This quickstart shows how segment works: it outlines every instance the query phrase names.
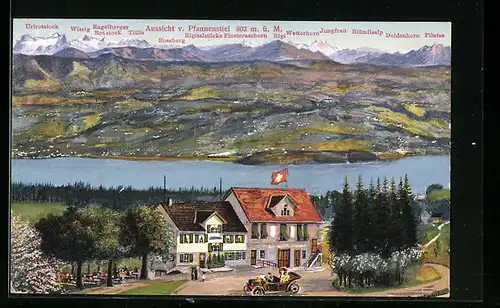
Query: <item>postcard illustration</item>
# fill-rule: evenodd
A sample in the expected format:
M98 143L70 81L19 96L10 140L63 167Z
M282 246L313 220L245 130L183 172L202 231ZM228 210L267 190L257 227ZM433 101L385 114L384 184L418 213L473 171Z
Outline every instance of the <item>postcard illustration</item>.
M450 253L450 120L451 22L319 22L190 20L13 19L12 45L10 294L74 294L196 296L326 296L449 297Z

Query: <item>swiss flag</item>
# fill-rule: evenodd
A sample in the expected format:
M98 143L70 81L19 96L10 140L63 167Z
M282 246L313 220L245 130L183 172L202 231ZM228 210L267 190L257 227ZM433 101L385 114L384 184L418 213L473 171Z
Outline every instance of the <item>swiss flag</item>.
M277 185L281 183L286 181L287 173L287 169L285 169L275 172L272 173L272 177L271 184L273 185Z

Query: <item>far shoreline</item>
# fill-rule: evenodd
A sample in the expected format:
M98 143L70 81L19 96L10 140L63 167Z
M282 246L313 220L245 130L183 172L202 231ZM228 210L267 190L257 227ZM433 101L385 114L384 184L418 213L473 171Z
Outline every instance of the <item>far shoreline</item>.
M158 162L162 161L181 162L199 162L203 161L214 162L226 162L240 164L236 161L246 157L244 156L228 156L220 157L198 156L132 156L116 155L112 156L90 155L80 155L76 156L68 156L40 158L27 158L11 157L11 159L27 159L31 160L40 159L67 158L80 158L103 159L108 159L132 161ZM387 162L398 160L411 157L432 156L449 156L449 154L443 153L406 154L389 153L373 153L378 157L374 160L364 162L374 162L378 161ZM336 163L324 162L295 162L295 163L275 161L271 163L254 164L253 165L258 166L272 165L289 164L301 165L306 164L334 164L357 163L359 162L340 162ZM252 164L241 164L244 165L252 165Z

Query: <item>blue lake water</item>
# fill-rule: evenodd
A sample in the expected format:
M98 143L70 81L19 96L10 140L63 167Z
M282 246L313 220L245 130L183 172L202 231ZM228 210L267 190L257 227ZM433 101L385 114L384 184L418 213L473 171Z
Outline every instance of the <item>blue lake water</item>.
M248 166L225 162L196 161L182 162L152 161L132 161L112 159L78 158L30 159L12 159L12 181L28 183L50 183L56 185L63 185L80 181L93 185L114 186L131 186L135 188L163 187L163 176L167 175L167 184L168 188L193 187L219 187L219 178L223 178L223 188L236 187L277 187L270 184L272 172L285 168L289 171L287 184L289 188L305 188L311 194L317 195L333 189L342 189L344 177L347 176L351 185L355 185L359 174L367 185L372 179L387 177L389 180L392 176L398 181L400 176L408 175L413 192L418 193L424 193L428 185L436 183L447 187L450 181L450 156L421 156L419 157L410 157L394 161L344 164L283 165L261 166ZM286 187L285 183L279 186Z

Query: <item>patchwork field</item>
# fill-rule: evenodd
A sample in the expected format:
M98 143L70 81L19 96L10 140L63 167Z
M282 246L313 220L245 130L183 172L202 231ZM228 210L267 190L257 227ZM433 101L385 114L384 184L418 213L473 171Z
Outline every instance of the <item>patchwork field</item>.
M294 163L318 162L322 160L286 158L293 155L289 151L337 152L354 150L380 154L381 158L389 154L443 154L449 152L450 130L450 69L445 67L415 68L390 68L342 65L332 61L220 63L177 63L157 61L137 61L111 56L106 58L80 59L17 55L14 60L13 133L13 157L44 157L68 155L170 157L245 156L263 152L274 155L270 161L290 160Z

